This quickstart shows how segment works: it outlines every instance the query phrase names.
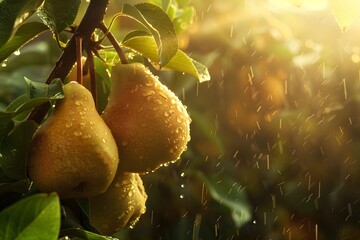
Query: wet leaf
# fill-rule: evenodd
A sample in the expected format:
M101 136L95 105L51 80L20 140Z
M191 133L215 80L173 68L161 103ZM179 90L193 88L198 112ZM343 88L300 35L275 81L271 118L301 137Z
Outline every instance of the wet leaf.
M0 2L0 47L7 43L7 41L11 38L13 34L15 29L25 20L34 13L35 13L38 7L42 4L43 0L16 0L18 1L10 0L4 0Z
M328 0L329 4L330 7L340 27L343 32L347 31L352 23L357 19L360 13L360 1L348 0Z
M32 137L38 126L35 122L31 121L26 121L19 124L2 142L0 146L0 165L2 170L9 178L14 179L21 180L26 178L26 154L32 139ZM21 141L18 140L21 139Z
M38 194L30 196L19 201L0 212L0 239L5 240L13 240L15 239L20 240L30 239L47 240L57 240L60 228L60 205L58 196L54 193L51 194Z
M157 45L158 63L161 67L165 65L174 57L177 52L178 48L178 42L174 26L172 22L166 13L159 7L155 5L147 3L142 3L134 6L127 4L124 5L122 13L127 16L137 21L146 27L153 36Z
M6 135L10 132L14 125L14 122L12 121L12 117L15 115L12 113L11 113L0 111L0 143Z
M52 81L49 85L47 84L35 82L25 78L27 85L27 92L16 99L11 103L7 106L6 111L16 113L14 114L19 114L25 111L27 111L48 101L60 99L64 97L62 87L63 85L60 79L56 79Z
M61 231L61 235L69 236L72 237L76 237L81 239L94 240L109 240L114 239L109 237L108 237L93 233L85 230L74 228L70 229L66 229Z
M48 29L44 24L37 22L31 22L23 24L19 27L12 38L4 45L0 48L0 62L4 61L6 59L14 52L26 43L31 40L35 37L43 32Z
M186 73L191 75L197 78L201 82L210 80L210 76L208 71L206 67L192 59L188 56L181 50L177 50L176 54L164 67L164 69L170 69ZM132 32L126 37L122 43L123 45L132 49L140 53L144 56L148 58L154 63L156 64L158 61L157 49L155 41L153 37L144 35L139 37L140 32L135 32L137 33Z
M81 1L82 0L64 0L60 1L56 0L45 0L44 4L39 10L38 15L47 26L52 30L54 34L58 35L62 31L73 23L77 15Z
M202 180L208 189L213 199L217 201L221 204L227 207L231 210L231 214L236 227L240 227L247 223L251 218L251 214L250 205L248 202L246 195L245 188L237 184L234 180L227 176L217 176L213 174L209 175L209 174L205 175L203 172L197 171L196 174L197 177Z

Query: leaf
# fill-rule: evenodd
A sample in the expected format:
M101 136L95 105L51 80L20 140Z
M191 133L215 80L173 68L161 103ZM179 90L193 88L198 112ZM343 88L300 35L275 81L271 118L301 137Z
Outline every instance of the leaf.
M31 187L32 182L28 179L24 179L17 181L5 182L1 182L0 185L0 193L13 192L21 193L25 193L28 192L30 185Z
M40 240L57 240L60 228L60 205L58 196L54 193L51 194L35 194L21 200L0 212L0 239L5 240L29 240L33 239Z
M202 180L207 187L212 198L217 201L221 204L231 209L232 213L232 217L237 229L245 224L251 219L251 215L250 206L247 199L246 195L245 188L237 185L235 181L226 176L221 176L220 180L214 175L206 175L202 172L198 171L195 173L198 178Z
M48 101L60 99L64 97L63 91L62 87L63 85L60 79L54 79L49 85L47 84L35 82L25 78L27 85L27 93L21 96L16 99L11 103L10 103L6 109L7 112L12 112L16 114L19 114L23 112L27 111Z
M0 165L2 170L6 175L12 179L20 180L26 178L26 154L32 139L32 137L38 126L35 122L31 121L26 121L19 124L5 139L0 146Z
M93 240L110 240L114 238L107 237L100 235L87 231L81 229L73 228L71 229L66 229L61 231L61 235L73 237L77 237L82 239Z
M178 49L176 55L163 67L166 69L170 69L186 73L191 75L197 78L201 82L210 80L210 76L208 71L206 67L187 56L184 52ZM155 40L152 36L140 35L142 33L137 31L136 33L132 32L126 37L122 43L123 45L132 49L140 53L151 60L152 62L156 63L158 62L158 58Z
M12 118L15 115L12 113L4 112L0 111L0 143L6 135L10 132L14 125ZM1 151L0 153L1 155Z
M177 4L181 7L185 7L189 2L191 0L176 0Z
M17 27L26 19L34 13L37 9L43 2L43 0L2 0L0 3L0 48L9 40Z
M351 24L356 20L360 13L360 1L348 0L328 0L329 5L340 27L343 32L347 31Z
M29 41L41 33L48 29L44 24L37 22L30 22L24 24L19 27L12 38L4 45L0 48L0 62L1 62L8 58L11 54L22 46Z
M192 24L193 20L195 16L195 9L192 7L188 7L183 9L182 9L173 20L176 32L178 33L176 34L181 34L183 31L187 29L190 24Z
M122 13L127 16L137 21L145 26L150 32L153 36L155 40L157 47L157 53L159 57L159 61L158 62L161 67L167 64L174 56L177 52L178 48L178 42L174 26L172 22L168 16L161 8L149 3L143 3L133 6L128 4L124 4Z
M74 21L77 15L81 1L82 0L45 0L44 5L38 10L38 15L47 26L52 30L55 35L57 35L67 27L71 25Z

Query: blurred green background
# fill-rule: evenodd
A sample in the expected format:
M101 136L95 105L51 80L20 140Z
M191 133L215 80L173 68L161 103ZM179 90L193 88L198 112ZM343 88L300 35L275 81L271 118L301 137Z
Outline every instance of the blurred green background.
M208 66L212 80L201 84L189 76L169 71L158 71L161 81L171 88L187 106L192 119L191 130L191 139L187 151L178 162L142 177L148 194L147 211L135 228L123 231L117 235L122 240L169 239L173 240L196 239L290 239L340 239L345 240L360 239L360 20L356 21L347 32L342 32L325 1L309 1L301 7L268 0L194 0L184 3L190 13L194 7L196 14L191 25L180 26L179 46L193 58ZM42 35L36 42L20 50L20 55L11 57L0 69L0 108L4 107L24 91L23 76L41 82L45 81L60 52L54 42L49 42L49 36ZM126 29L131 28L132 22L121 19L114 26L114 34L120 41ZM121 10L124 1L112 1L109 10L109 16Z

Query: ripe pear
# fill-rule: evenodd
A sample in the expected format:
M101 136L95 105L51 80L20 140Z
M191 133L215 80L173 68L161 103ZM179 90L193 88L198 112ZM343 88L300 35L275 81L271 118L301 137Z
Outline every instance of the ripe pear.
M143 65L139 63L133 63L129 64L120 64L113 67L111 78L111 90L108 103L104 111L102 116L105 122L111 130L119 149L120 158L122 159L121 167L122 171L142 173L153 171L163 164L176 161L186 148L187 143L190 139L190 119L185 107L173 92L164 85Z
M36 187L42 192L49 192L56 191L60 197L65 198L90 197L106 191L115 176L119 162L117 146L111 132L95 109L94 102L91 93L83 86L75 82L67 83L63 88L65 97L57 103L53 112L34 134L28 155L28 175L33 181Z
M90 217L90 224L94 226L100 233L107 235L111 235L121 230L125 227L132 227L137 223L141 215L145 213L146 209L145 203L147 199L147 195L144 188L143 183L138 173L130 173L118 171L118 172L114 180L106 192L89 199Z

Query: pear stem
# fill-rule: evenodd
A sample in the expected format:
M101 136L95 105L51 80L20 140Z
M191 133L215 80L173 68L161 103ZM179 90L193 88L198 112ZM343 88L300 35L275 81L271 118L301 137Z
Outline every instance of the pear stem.
M94 57L91 50L88 47L86 50L87 54L88 66L90 77L91 87L91 91L94 101L96 110L97 108L98 110L98 102L97 89L97 85L95 69L94 61Z
M82 46L83 38L81 36L77 36L76 39L76 49L77 73L77 82L83 85L83 73L82 56L83 49Z
M119 57L122 64L127 64L129 63L122 49L116 39L103 22L99 25L99 27L104 33L108 39L115 49L118 54Z
M96 28L100 26L103 21L104 17L109 1L110 0L91 0L84 16L79 25L76 29L72 37L67 45L64 49L62 54L56 64L46 81L48 85L53 79L58 78L64 80L70 71L72 67L76 61L76 37L82 37L83 41L83 47L85 50L90 43L91 45L91 37ZM49 108L49 104L43 104L33 110L28 119L40 123L45 116Z

